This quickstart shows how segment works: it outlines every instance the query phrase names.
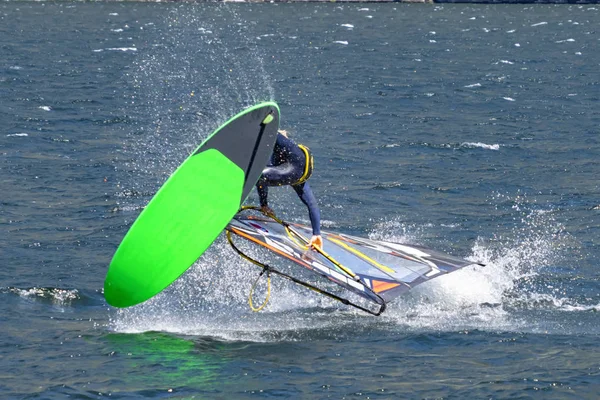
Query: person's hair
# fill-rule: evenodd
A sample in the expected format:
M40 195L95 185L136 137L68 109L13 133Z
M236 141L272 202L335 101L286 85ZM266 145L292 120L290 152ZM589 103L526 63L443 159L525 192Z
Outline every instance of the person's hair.
M288 135L288 131L283 129L279 129L278 132L279 133L286 137L287 139Z

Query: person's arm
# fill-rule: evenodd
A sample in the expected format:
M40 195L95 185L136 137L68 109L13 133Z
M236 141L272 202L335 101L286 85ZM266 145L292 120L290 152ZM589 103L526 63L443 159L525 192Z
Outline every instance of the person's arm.
M311 223L313 234L312 238L310 239L309 246L322 248L323 243L320 234L320 211L315 197L308 183L304 183L293 187L303 203L307 206Z
M307 206L309 213L309 219L310 217L313 233L313 235L320 235L320 211L315 197L308 183L304 183L304 184L293 186L294 189L300 198L303 203Z
M267 207L268 205L268 186L263 184L261 184L261 180L259 180L256 185L257 191L259 196L260 206L263 207Z
M268 206L268 186L265 184L261 184L261 180L259 180L256 185L257 190L259 197L260 205L262 212L268 215L274 215L274 213L272 209Z

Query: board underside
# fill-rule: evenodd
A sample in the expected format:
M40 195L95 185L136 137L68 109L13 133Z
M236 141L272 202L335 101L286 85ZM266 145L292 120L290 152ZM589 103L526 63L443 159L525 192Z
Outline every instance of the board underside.
M220 127L173 173L138 217L124 238L111 261L104 285L104 294L108 303L116 307L128 307L145 301L162 291L188 269L215 240L239 209L259 178L272 152L279 125L279 108L274 102L266 102L242 111Z

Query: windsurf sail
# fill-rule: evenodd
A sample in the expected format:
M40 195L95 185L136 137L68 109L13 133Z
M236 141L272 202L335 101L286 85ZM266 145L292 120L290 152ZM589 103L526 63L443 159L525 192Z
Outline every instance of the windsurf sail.
M105 279L104 294L108 303L116 307L128 307L146 301L167 287L190 267L220 234L238 210L258 180L273 151L279 125L279 108L275 102L265 102L244 110L227 121L216 130L191 154L167 180L138 217L125 236L114 255Z
M268 272L276 273L323 294L372 314L379 315L384 311L388 303L415 286L440 276L468 266L480 264L419 246L367 239L339 233L322 231L323 249L319 251L308 249L307 240L312 234L311 228L305 225L288 223L277 218L244 210L234 217L227 227L229 241L235 250L245 258L262 267ZM241 237L252 243L263 247L294 264L323 277L345 289L377 305L377 310L359 305L341 296L319 288L288 273L284 273L247 255L234 243L233 236Z

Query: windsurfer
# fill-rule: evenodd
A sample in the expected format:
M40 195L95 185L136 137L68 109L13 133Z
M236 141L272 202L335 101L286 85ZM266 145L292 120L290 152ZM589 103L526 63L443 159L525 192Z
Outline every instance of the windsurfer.
M260 200L261 210L267 214L275 215L273 211L268 205L268 187L290 185L308 209L313 234L308 245L313 248L322 248L323 243L320 233L320 211L315 197L307 181L311 175L313 167L313 158L308 148L302 145L297 144L289 138L286 130L279 131L270 161L264 170L256 185Z

